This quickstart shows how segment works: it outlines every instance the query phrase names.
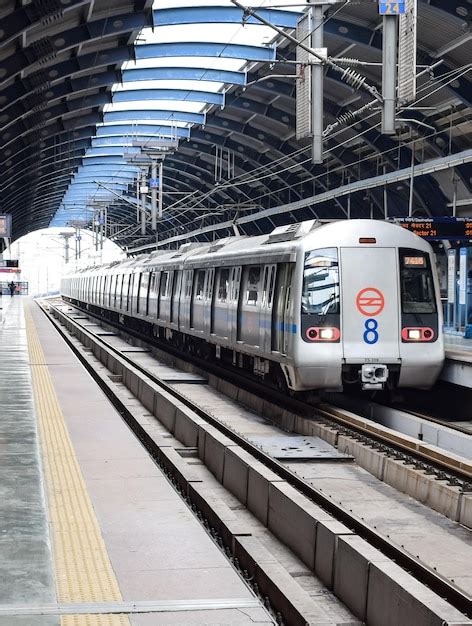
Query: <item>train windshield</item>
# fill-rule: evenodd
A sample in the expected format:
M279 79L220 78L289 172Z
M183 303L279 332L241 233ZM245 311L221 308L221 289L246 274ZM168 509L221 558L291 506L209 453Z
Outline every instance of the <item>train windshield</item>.
M339 271L338 252L336 248L325 248L306 253L305 258L302 300L302 313L307 314L312 314L323 315L339 313Z
M400 249L400 268L402 303L402 311L407 314L430 313L436 313L436 307L433 277L430 265L429 255L417 250Z

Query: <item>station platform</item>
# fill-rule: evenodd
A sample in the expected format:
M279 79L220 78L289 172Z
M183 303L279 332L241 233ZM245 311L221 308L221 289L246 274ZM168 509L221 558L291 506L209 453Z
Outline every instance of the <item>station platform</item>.
M445 333L444 337L446 353L446 361L440 377L443 381L468 388L472 387L472 340L462 338L462 336Z
M2 476L0 506L0 624L7 626L116 626L144 626L166 624L264 624L275 622L202 526L41 311L31 299L3 297L0 314L0 470Z

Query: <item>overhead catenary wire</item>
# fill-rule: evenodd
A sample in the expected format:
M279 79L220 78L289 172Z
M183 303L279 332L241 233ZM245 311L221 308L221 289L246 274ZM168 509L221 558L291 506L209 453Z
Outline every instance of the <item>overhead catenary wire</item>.
M308 145L291 153L273 161L270 165L264 165L257 168L250 173L245 173L228 182L225 186L219 186L219 190L228 186L226 185L240 185L244 183L252 183L274 175L266 169L273 167L277 167L284 162L304 153L310 149ZM409 109L437 91L445 87L451 82L457 79L456 74L462 75L468 71L472 66L472 64L466 64L460 68L456 68L444 74L438 79L434 77L430 78L427 83L419 89L418 94L420 94L429 88L431 84L437 85L437 80L443 81L446 77L452 77L447 83L441 83L436 89L431 92L426 94L422 99L417 98L417 100L406 108ZM311 159L306 159L295 163L282 170L278 169L276 175L283 173L304 164L308 163ZM330 137L331 139L355 126L357 122L353 120L351 126L340 129ZM266 173L261 177L254 178L254 173L260 170ZM209 190L205 196L209 198L216 190ZM369 120L373 115L363 119L363 121ZM355 141L354 137L348 141ZM326 154L330 154L331 150L328 150ZM180 203L186 200L181 198ZM332 150L338 148L336 145ZM178 205L177 201L173 206ZM423 70L420 74L424 74ZM367 103L371 105L374 103ZM405 110L404 108L399 111Z
M438 86L437 88L421 97L419 97L410 105L399 110L407 110L448 85L459 77L468 72L472 68L472 64L467 64L461 68L455 69L448 73L450 80ZM263 179L272 177L273 173L269 172L261 176L235 181L228 182L224 187L237 186L245 184L253 184ZM326 151L326 154L330 154L340 147L358 139L371 130L378 127L381 123L378 123L359 133L354 137L349 138ZM276 172L279 174L287 172L294 168L299 167L310 162L311 158L307 158ZM359 122L355 121L346 128L342 128L332 135L331 138L345 132L356 125ZM377 153L365 158L369 159L380 156L397 149L393 148L382 153ZM435 82L435 80L431 80L419 90L418 94L421 95L421 93L429 88L431 82ZM380 109L362 120L367 121L380 114ZM309 150L309 146L296 151L296 154L300 154ZM283 156L280 161L290 159L294 154ZM214 193L214 190L208 190L206 197ZM276 192L290 188L290 184L285 187ZM442 131L427 136L424 138L432 137ZM322 178L324 173L312 179ZM261 169L267 169L267 166L261 166ZM255 199L262 199L266 194ZM445 75L441 76L442 81ZM342 165L340 169L346 166Z

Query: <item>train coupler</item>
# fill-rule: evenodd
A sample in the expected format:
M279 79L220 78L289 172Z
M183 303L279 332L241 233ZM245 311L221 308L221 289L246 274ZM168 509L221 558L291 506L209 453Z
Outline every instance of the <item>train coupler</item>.
M382 364L363 364L360 372L361 376L362 390L382 390L388 379L389 375L389 370L387 366Z

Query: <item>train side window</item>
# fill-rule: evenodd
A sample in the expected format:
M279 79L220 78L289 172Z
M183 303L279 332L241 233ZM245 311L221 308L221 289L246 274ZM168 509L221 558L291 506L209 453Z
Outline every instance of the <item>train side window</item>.
M246 305L257 306L258 301L259 297L259 293L261 289L261 266L250 266L247 271L246 298Z
M212 267L208 272L205 290L205 299L207 300L211 300L213 295L213 285L214 281L215 271Z
M141 277L138 300L138 311L143 314L147 314L148 289L149 285L149 281L150 273L148 272L141 273Z
M132 309L132 304L133 300L132 299L134 292L135 274L131 274L129 277L128 295L127 300L127 304L126 309L129 311L133 310Z
M268 284L269 268L265 266L263 274L264 277L263 280L262 303L264 305L267 303L268 299Z
M130 277L129 274L127 274L123 276L122 292L121 305L122 310L123 309L127 309L128 296L129 282Z
M184 273L185 284L185 288L184 293L186 299L191 298L192 292L192 270L185 270Z
M200 301L204 299L204 290L205 278L206 270L198 270L196 274L195 283L195 287L194 296L195 300L199 300Z
M241 277L241 267L237 267L233 269L232 294L232 300L237 303L239 300L240 287Z
M229 268L221 268L218 272L218 286L217 297L218 301L222 302L226 302L228 297L228 290L229 284L230 272Z
M116 275L112 274L110 278L110 283L109 302L109 306L113 307L114 305L115 307L115 300L116 280Z
M335 314L339 313L339 271L338 252L337 248L324 248L305 253L305 260L301 309L303 314L313 314L318 315Z
M168 296L169 278L169 272L162 272L161 276L160 285L160 298L164 298Z
M268 307L271 308L273 303L274 294L275 288L276 266L271 267L269 283L268 302Z
M123 296L123 287L124 275L119 275L118 277L117 290L117 304L118 308L122 308Z
M141 273L134 277L136 287L135 288L135 292L137 293L136 306L136 312L140 314L140 299L141 285L143 274ZM133 296L135 295L134 293Z

